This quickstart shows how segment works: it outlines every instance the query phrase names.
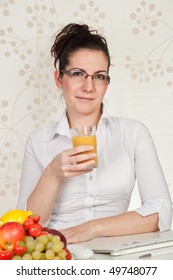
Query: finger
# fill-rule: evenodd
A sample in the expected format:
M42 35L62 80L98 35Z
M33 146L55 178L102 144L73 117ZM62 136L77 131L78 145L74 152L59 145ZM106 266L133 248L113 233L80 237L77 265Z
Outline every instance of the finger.
M79 164L76 163L72 164L66 164L61 167L63 177L67 178L76 176L84 174L92 171L94 167L95 163L95 161L93 160L89 161L85 162L87 163Z
M80 163L72 164L70 167L70 168L73 172L80 171L84 171L91 170L93 169L95 164L95 160L89 160L84 163Z
M94 149L94 146L80 145L81 146L77 146L71 149L66 150L66 155L70 156L84 152L91 151Z
M79 154L71 156L69 158L71 164L74 164L89 160L90 160L97 157L97 154L95 153L86 153L84 154Z
M73 171L74 170L64 172L63 175L63 177L68 178L69 178L77 176L88 173L92 171L93 170L88 168L89 169L85 170L75 171L77 170Z
M76 243L79 242L79 235L77 230L75 230L75 227L72 227L64 230L60 230L60 232L64 235L67 240L68 244L72 243Z

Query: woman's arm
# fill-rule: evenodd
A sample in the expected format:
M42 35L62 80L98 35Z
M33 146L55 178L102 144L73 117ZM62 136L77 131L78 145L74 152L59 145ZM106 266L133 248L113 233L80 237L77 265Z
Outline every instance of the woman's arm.
M60 179L59 181L58 177L53 174L48 166L45 170L43 174L40 178L36 186L33 191L28 198L26 207L28 210L32 210L35 213L39 214L41 217L40 221L42 224L46 223L50 216L53 208L60 184Z
M172 210L171 199L166 181L162 170L156 150L153 141L147 147L136 156L135 163L135 167L138 186L141 199L141 207L135 210L137 212L143 217L151 215L154 213L158 213L158 226L160 231L168 230L171 228L172 216Z
M99 237L121 236L122 235L138 234L142 233L153 232L158 230L158 215L157 213L144 217L133 211L127 212L119 215L93 220L77 226L62 230L60 230L66 237L68 243L77 243L82 242L93 239Z
M96 154L79 154L83 152L90 151L94 148L90 146L79 146L74 148L66 150L56 156L48 165L44 171L38 182L36 186L30 195L27 201L27 209L31 210L36 213L40 214L41 218L41 222L42 224L46 223L50 216L52 212L59 189L61 187L61 183L64 178L68 178L81 175L90 172L93 168L95 161L93 160L96 156ZM79 163L84 160L88 161L84 163ZM32 176L32 174L29 175Z

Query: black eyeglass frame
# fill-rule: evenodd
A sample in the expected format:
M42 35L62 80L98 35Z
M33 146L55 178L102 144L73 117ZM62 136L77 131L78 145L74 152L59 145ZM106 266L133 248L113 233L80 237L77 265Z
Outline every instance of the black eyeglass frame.
M76 71L78 70L83 73L87 75L83 77L86 79L90 76L92 79L93 81L94 79L94 75L95 77L98 73L99 75L99 72L92 75L90 75L85 71L82 69L75 68L73 69L66 70L68 69L62 69L60 70L60 74L65 74L69 76L71 78L76 77L69 73L73 70ZM110 83L110 76L106 74L102 74L107 78L106 83L106 85Z

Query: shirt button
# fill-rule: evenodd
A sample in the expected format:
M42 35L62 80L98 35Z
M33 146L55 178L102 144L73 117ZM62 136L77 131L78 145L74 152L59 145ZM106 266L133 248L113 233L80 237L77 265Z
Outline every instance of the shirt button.
M90 182L91 181L93 180L93 176L91 174L89 177Z

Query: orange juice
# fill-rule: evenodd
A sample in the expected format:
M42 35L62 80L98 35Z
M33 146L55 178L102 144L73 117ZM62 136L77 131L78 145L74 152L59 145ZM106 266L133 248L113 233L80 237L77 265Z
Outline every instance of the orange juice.
M72 138L72 142L74 147L81 145L87 145L92 146L95 148L91 151L86 152L88 153L97 153L96 145L97 147L96 139L96 135L88 135L84 136L73 136ZM98 161L97 157L93 160L95 160L95 167L99 166L98 165Z

